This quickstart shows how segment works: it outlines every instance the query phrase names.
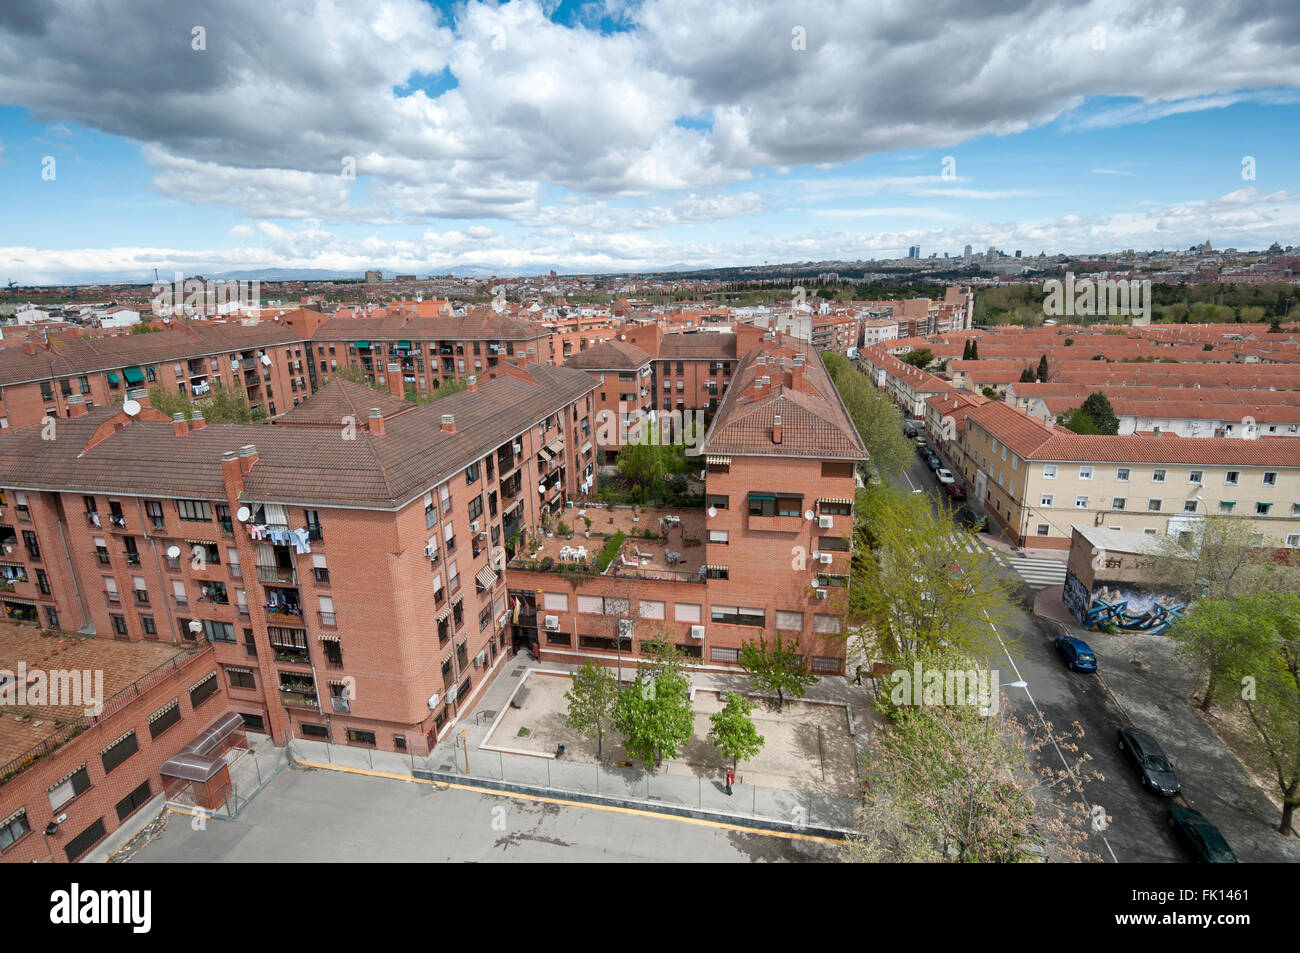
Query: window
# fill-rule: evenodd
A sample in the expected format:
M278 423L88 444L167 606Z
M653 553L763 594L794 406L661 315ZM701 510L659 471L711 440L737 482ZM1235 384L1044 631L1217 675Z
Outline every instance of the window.
M85 791L91 787L85 763L47 790L47 795L51 808L57 811Z
M1148 512L1160 512L1162 508L1162 500L1158 499L1148 499Z
M1268 516L1272 505L1272 502L1258 502L1256 505L1255 514L1259 516Z
M1300 534L1290 534L1286 536L1285 545L1289 548L1296 548L1300 547Z
M735 648L710 647L710 660L720 662L737 662L739 657L739 650Z
M1051 494L1044 494L1040 496L1040 506L1049 508L1053 506L1054 496Z
M153 616L141 614L140 619L145 637L157 637L157 629L155 620Z
M239 667L226 666L225 670L231 687L240 689L255 690L256 686L255 679L251 669Z
M467 485L474 483L479 479L479 464L476 462L471 464L467 467L465 472Z
M721 606L711 606L711 621L717 623L763 627L765 623L765 612L762 608Z
M1116 480L1120 482L1128 482L1130 479L1130 468L1117 468L1116 475Z
M196 708L204 701L218 691L218 685L215 671L189 689L191 708Z
M839 634L842 630L842 621L841 616L820 614L814 614L813 630L815 633L828 634Z
M660 601L641 599L638 606L640 618L656 620L665 620L665 603Z
M138 742L135 731L132 730L101 750L101 761L106 774L110 773L128 759L139 750Z
M548 592L543 594L543 607L545 611L554 611L563 612L568 611L568 598L567 594L561 593L552 593Z
M101 817L94 822L65 846L65 854L69 862L75 862L105 836L105 828Z
M167 729L181 720L181 715L178 699L175 699L149 717L149 730L151 739L155 739L164 733Z
M1076 509L1087 509L1089 504L1089 498L1086 496L1076 496L1074 505Z
M1039 523L1036 527L1036 532L1038 536L1045 536L1049 535L1050 527L1049 529L1049 524Z
M110 619L115 636L128 636L128 631L125 616L118 614L110 614Z
M1222 515L1228 515L1232 514L1235 506L1235 502L1225 501L1221 501L1219 504L1219 508L1218 512Z
M1277 471L1266 471L1263 475L1262 482L1264 486L1276 486L1277 480Z
M1126 497L1115 497L1112 501L1112 509L1118 511L1122 511L1126 509Z
M1162 483L1166 481L1167 470L1163 468L1157 468L1153 470L1152 481Z
M301 733L303 737L317 738L329 740L330 735L327 727L323 725L309 724L300 724Z
M211 511L207 501L199 500L177 500L177 507L180 520L193 522L202 521L206 522L211 520Z
M839 673L841 668L841 662L838 658L830 657L811 656L811 670L817 672L835 674Z
M150 783L148 778L116 804L115 808L119 822L125 821L128 817L150 800L151 794Z
M709 542L719 544L728 544L729 540L729 532L725 530L709 530Z
M577 600L577 612L585 614L604 614L604 599L600 596L592 596L578 595Z
M1203 470L1191 470L1189 473L1189 477L1188 482L1191 484L1195 484L1199 485L1203 483Z
M675 603L674 608L674 618L676 622L695 623L701 622L701 606L697 604Z
M780 610L776 610L775 626L778 630L795 631L802 631L804 624L803 617L803 613L799 612Z
M30 830L26 817L26 810L22 809L12 815L0 825L0 851L6 849L18 840Z
M1197 500L1189 500L1184 502L1184 513L1195 513L1197 510Z
M840 537L822 536L818 538L818 548L822 551L847 552L850 550L850 543L848 539Z
M1233 486L1238 485L1240 476L1240 471L1227 471L1225 478L1225 485L1231 485Z
M1052 464L1044 465L1043 476L1044 479L1056 479L1058 472L1058 465Z
M1090 466L1080 466L1078 477L1081 480L1091 480L1093 477L1094 467Z

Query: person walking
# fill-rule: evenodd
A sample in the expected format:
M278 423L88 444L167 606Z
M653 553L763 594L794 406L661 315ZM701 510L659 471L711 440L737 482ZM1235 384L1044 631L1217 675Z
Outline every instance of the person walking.
M729 797L733 794L732 787L734 780L734 773L732 769L728 767L726 774L726 793Z

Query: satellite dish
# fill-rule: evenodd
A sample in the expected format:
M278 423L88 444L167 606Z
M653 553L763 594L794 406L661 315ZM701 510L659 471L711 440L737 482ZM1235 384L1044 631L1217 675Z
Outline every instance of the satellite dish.
M818 578L814 577L811 584L814 589L820 588L820 582Z
M540 493L544 493L545 491L545 485L543 484L539 484L538 487L538 492Z
M708 518L716 517L717 513L716 507L710 506L707 511Z
M811 557L816 560L820 559L821 555L820 551L816 550L811 552Z
M129 416L135 417L141 411L141 406L137 400L129 399L123 403L123 411Z
M269 366L273 363L268 355L262 354L261 361L264 366Z
M166 551L167 556L174 559L179 557L181 552L180 548L178 546L172 545Z
M249 508L245 506L241 506L236 513L236 518L241 522L245 522L250 518L251 514Z
M813 520L815 515L812 509L807 509L804 514L805 519L809 521Z

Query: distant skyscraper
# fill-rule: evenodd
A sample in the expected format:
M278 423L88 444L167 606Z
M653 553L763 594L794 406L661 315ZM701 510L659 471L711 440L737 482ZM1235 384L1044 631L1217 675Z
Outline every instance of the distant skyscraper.
M1014 253L1014 257L1018 259L1022 257L1022 251L1018 249Z
M973 250L971 245L967 244L964 249L964 253L963 257L966 262L970 262L972 258L972 254Z
M914 245L909 247L908 258L913 259L919 259L920 255L920 246Z

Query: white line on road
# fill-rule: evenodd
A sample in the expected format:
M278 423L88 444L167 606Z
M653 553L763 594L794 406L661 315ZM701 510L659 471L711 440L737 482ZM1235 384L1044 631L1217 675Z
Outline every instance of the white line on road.
M1064 757L1052 731L1043 714L1026 685L1024 690L1049 737L1064 767L1073 780L1080 784L1080 796L1091 819L1092 816L1092 806L1082 788L1082 784L1075 775L1073 770ZM1008 648L1003 640L997 627L991 620L986 611L982 611L988 623L993 631L1019 681L1025 681L1009 652ZM1117 858L1106 836L1099 832L1113 862L1118 863Z

